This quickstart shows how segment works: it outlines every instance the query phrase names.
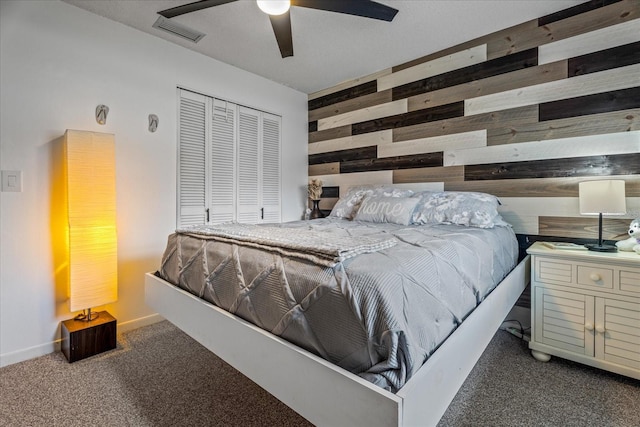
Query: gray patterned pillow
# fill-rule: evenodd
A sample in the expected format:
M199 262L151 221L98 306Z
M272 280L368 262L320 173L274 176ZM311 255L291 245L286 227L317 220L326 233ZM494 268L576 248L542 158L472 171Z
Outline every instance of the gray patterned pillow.
M500 203L497 197L486 193L468 192L427 192L421 194L420 201L413 215L412 222L416 224L426 224L435 223L454 224L482 228L491 228L497 225L508 225L501 217L497 210Z
M366 185L351 187L345 196L340 198L332 210L329 216L348 219L352 219L358 211L360 204L365 196L369 196L402 197L408 197L412 195L414 191L395 188L384 184Z
M419 198L386 197L382 196L366 196L363 200L354 220L361 221L365 221L379 223L392 223L404 225L409 225L411 221L414 209L419 201Z

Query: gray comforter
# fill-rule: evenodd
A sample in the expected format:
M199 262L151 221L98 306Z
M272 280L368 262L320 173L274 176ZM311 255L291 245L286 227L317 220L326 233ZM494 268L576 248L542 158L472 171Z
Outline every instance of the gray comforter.
M452 332L516 264L518 249L514 233L508 226L485 229L448 225L403 226L392 224L378 224L329 218L318 220L278 224L285 234L314 232L334 240L342 238L354 242L361 236L366 236L366 241L387 242L391 236L395 244L345 259L329 266L291 250L286 251L271 249L263 242L257 245L247 241L220 237L213 233L181 232L170 235L159 273L161 277L202 298L388 390L397 391Z

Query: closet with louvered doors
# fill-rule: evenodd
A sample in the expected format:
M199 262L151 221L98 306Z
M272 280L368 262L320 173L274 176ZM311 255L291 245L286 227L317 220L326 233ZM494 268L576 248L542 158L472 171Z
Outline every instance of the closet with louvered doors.
M178 145L178 203L177 222L178 227L207 223L212 224L234 221L246 223L281 222L281 117L276 115L215 98L180 89L179 94Z

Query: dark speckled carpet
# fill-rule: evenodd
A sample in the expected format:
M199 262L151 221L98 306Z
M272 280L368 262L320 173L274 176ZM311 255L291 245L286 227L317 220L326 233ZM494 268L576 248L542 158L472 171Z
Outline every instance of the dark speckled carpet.
M118 349L71 364L58 352L0 369L0 426L177 426L308 426L305 420L166 321L118 335ZM640 382L635 380L555 358L547 364L535 361L528 353L526 342L499 330L440 422L439 426L640 426Z

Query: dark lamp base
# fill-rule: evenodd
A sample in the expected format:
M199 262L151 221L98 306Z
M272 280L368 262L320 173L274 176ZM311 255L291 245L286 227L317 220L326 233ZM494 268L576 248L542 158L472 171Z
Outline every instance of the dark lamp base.
M600 244L589 244L585 245L590 251L605 252L617 252L617 248L616 246Z

